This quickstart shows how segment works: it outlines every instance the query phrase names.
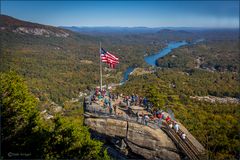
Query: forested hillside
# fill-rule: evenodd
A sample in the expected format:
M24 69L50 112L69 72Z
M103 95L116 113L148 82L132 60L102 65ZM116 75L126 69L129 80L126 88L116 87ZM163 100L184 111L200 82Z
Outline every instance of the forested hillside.
M240 62L239 53L239 41L237 40L222 40L220 41L204 41L195 45L186 46L182 47L181 48L176 50L170 54L158 60L158 66L168 68L177 68L186 70L195 68L206 69L214 71L224 72L222 71L238 72L240 68L239 67L239 60Z
M158 68L148 70L152 71L141 74L139 68L138 74L133 73L128 82L117 89L118 92L130 95L135 94L147 97L153 105L153 108L158 108L166 110L171 109L175 115L205 147L209 152L208 154L210 159L239 159L239 131L240 127L239 123L240 117L239 99L240 95L239 62L239 42L237 39L229 41L227 37L226 39L208 40L192 45L184 46L176 49L168 55L158 60ZM193 97L207 97L209 101L198 99ZM236 98L234 103L229 101L232 97ZM215 101L216 98L222 99L219 101Z
M65 29L22 21L1 14L0 29L1 46L0 55L0 103L2 110L1 116L5 117L2 123L4 132L2 142L6 147L2 154L7 154L11 148L16 147L13 141L23 149L35 154L30 158L36 158L40 157L48 159L57 158L67 158L100 159L104 156L108 157L100 142L92 140L86 128L82 126L82 104L71 100L99 85L99 41L105 50L110 51L119 58L120 63L116 69L109 69L104 63L103 78L103 84L119 83L123 76L123 72L129 67L138 67L148 72L131 75L129 80L123 85L118 87L115 91L127 95L136 94L147 97L153 104L154 108L169 109L173 110L175 115L204 146L208 150L210 159L239 159L239 124L240 114L239 103L222 103L218 102L212 103L194 99L192 97L214 96L220 98L240 98L239 59L239 32L235 30L195 30L187 31L181 30L175 31L167 29L149 33L122 34L118 33L97 35L76 33ZM183 41L184 39L192 44L175 49L168 55L158 60L158 67L149 67L144 60L144 56L156 53L165 47L171 41ZM42 119L42 114L52 114L54 118L49 118ZM51 111L57 109L53 107L62 108L61 112L56 113ZM205 39L201 42L193 44L198 38ZM70 147L69 143L74 143L73 148ZM34 144L37 148L28 147ZM67 138L62 137L63 133Z
M62 117L59 113L52 119L44 120L37 109L38 100L29 91L23 79L14 72L8 73L0 73L0 93L1 119L2 117L1 126L1 146L5 146L1 148L1 158L6 159L10 158L19 159L54 159L58 158L63 159L71 159L75 158L86 159L109 159L104 148L102 147L102 143L91 139L87 127L83 126L83 122L81 117L67 116ZM81 108L80 112L82 112Z
M239 147L239 138L238 134L240 128L239 124L240 114L239 103L224 103L216 102L212 103L204 101L199 101L191 98L191 96L205 96L210 95L226 97L227 96L234 96L239 97L239 80L237 77L236 73L214 73L207 71L195 69L189 74L178 69L157 69L155 73L136 76L131 76L128 82L124 85L116 89L116 92L122 93L128 95L136 94L140 96L147 97L153 105L153 109L160 109L167 110L171 109L174 113L176 118L182 122L188 129L199 141L209 151L208 155L210 159L238 159Z
M65 101L77 96L78 96L79 91L84 91L85 89L94 87L99 84L99 42L102 41L102 47L120 57L120 64L116 70L105 70L103 75L109 75L104 77L104 82L109 83L120 82L122 76L122 72L129 66L144 64L144 59L138 59L146 53L156 52L162 46L150 45L149 44L143 45L133 41L138 39L138 37L133 37L131 45L125 41L127 38L112 41L112 37L108 38L83 35L59 28L32 23L22 21L6 16L1 15L1 33L0 31L1 40L0 71L6 71L13 70L25 77L28 85L33 93L43 101L48 100L61 104ZM63 35L58 33L64 33Z

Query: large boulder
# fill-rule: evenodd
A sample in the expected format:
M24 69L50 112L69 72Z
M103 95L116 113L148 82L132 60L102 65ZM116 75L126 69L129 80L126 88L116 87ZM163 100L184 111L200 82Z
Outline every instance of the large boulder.
M172 141L162 130L158 129L153 129L147 126L139 125L141 124L133 123L129 122L128 125L127 139L129 146L132 150L134 152L138 152L143 156L148 159L154 158L167 159L176 159L174 160L180 159L179 155L175 152L179 152L178 151L175 145Z
M85 118L85 124L91 128L93 130L102 134L103 134L114 137L115 136L122 137L126 137L127 129L127 122L122 120L118 120L107 118Z
M139 124L116 119L106 118L85 118L85 124L91 128L93 130L101 134L103 134L112 137L117 137L124 138L128 146L131 150L133 152L137 154L142 156L147 159L164 159L162 160L172 159L176 160L180 159L177 148L170 138L161 130L159 129L153 129L149 127Z

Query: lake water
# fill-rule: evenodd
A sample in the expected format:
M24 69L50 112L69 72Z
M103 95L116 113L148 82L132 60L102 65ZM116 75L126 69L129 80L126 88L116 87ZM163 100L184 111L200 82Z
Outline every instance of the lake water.
M126 71L124 73L123 79L120 83L122 84L126 82L128 79L129 75L134 69L134 67L128 67Z
M148 56L144 57L145 62L152 66L156 67L157 66L156 63L159 58L163 57L171 52L172 50L177 48L188 44L186 41L182 41L178 42L170 42L167 47L162 50L159 52L155 54Z
M167 47L166 47L162 50L155 54L154 54L147 56L144 57L145 62L150 65L154 67L157 67L157 60L162 57L163 57L168 54L174 49L178 48L185 45L191 45L196 44L200 42L204 41L204 39L199 39L194 42L190 43L189 43L185 41L175 42L170 42ZM121 84L124 84L128 79L129 75L134 69L134 67L130 67L124 72L124 76L122 82L121 80Z

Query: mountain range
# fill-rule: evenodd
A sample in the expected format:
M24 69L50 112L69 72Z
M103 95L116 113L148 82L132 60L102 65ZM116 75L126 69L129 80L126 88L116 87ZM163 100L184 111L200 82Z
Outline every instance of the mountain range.
M158 27L154 28L144 27L107 27L109 26L103 27L87 27L67 26L60 26L58 27L70 30L77 32L84 33L121 33L125 34L134 33L155 33L161 30L165 31L164 30L166 29L175 31L188 30L188 31L195 30L200 30L201 28L183 27Z

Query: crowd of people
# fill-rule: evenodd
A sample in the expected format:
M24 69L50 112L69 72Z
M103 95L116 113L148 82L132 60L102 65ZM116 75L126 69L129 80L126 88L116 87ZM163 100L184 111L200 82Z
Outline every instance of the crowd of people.
M101 90L97 88L96 89L94 93L91 97L91 102L100 103L100 104L103 108L107 108L108 109L110 114L117 113L117 106L112 104L114 103L113 102L117 100L119 98L119 94L114 94L104 89Z
M120 98L121 96L122 102L119 103L125 103L125 107L127 108L134 105L136 106L140 106L144 107L147 111L151 113L152 114L147 113L139 112L136 113L137 121L147 126L149 121L152 121L160 127L161 127L162 123L162 122L166 122L166 124L170 127L168 128L174 129L177 134L183 139L186 139L186 134L182 132L180 134L179 129L179 125L170 115L165 112L161 110L150 110L152 109L152 105L148 100L146 97L142 97L137 95L138 94L132 94L131 96L127 95L126 96L117 93L115 94L112 93L103 89L104 90L101 90L97 88L91 98L92 103L93 102L102 101L103 103L103 107L108 108L110 114L117 114L117 106L112 103Z
M101 90L97 88L96 89L94 93L91 98L91 101L94 102L101 100L104 100L104 105L105 107L110 105L112 105L108 103L111 103L113 101L118 100L119 96L120 97L124 100L121 101L126 104L126 107L129 107L134 105L137 106L137 105L140 106L147 107L145 108L149 111L151 109L152 105L148 100L146 97L142 97L137 95L138 94L132 94L131 96L127 95L126 96L122 94L116 93L112 93L103 89Z

